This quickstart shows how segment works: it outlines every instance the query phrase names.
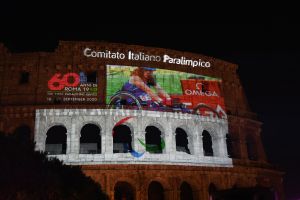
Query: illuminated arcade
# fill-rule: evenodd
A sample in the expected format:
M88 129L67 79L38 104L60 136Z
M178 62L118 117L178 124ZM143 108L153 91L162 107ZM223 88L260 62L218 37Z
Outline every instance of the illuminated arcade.
M267 161L260 138L261 124L249 108L243 89L236 71L239 66L214 58L196 54L158 48L149 48L141 46L96 42L69 42L61 41L55 52L11 53L5 46L0 46L1 95L0 130L9 130L13 132L21 127L27 128L36 144L36 150L46 152L49 157L56 157L69 165L81 165L83 172L98 182L111 199L165 199L169 200L186 199L229 199L241 191L248 194L253 198L270 199L283 199L282 173L274 169Z

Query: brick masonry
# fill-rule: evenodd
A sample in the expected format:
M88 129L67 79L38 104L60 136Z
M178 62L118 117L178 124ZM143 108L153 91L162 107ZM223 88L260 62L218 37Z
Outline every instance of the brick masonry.
M31 137L37 141L37 149L42 150L44 143L37 137L42 137L51 122L50 110L60 109L56 119L62 119L65 115L70 116L64 120L67 126L76 126L72 133L75 137L78 132L79 124L86 120L91 120L97 116L90 113L105 112L106 64L134 66L141 66L146 63L142 61L118 60L90 58L83 56L83 50L87 47L100 50L106 49L116 52L125 52L129 50L149 54L162 55L166 53L171 56L176 57L184 56L196 60L200 58L211 63L211 68L193 67L162 63L148 62L146 66L175 70L221 78L227 114L227 126L223 126L223 122L207 118L210 127L223 127L216 131L210 131L218 136L220 145L214 149L218 153L216 158L204 158L199 135L201 125L204 119L190 119L176 118L173 113L161 119L148 115L139 117L144 124L140 127L133 125L134 132L143 138L142 127L155 121L160 122L166 120L165 127L161 127L164 131L164 137L166 137L167 147L165 154L155 162L147 160L141 163L132 164L131 157L126 160L126 156L114 158L110 148L111 139L105 137L102 147L109 156L106 160L114 159L115 163L102 162L104 158L98 157L98 162L82 162L80 157L77 153L78 147L75 142L70 150L67 160L71 164L81 164L84 172L100 184L113 200L114 186L119 181L128 182L134 189L136 199L147 199L147 189L150 182L156 180L160 182L164 189L166 199L179 199L180 185L184 180L191 185L195 199L209 199L208 188L212 182L218 189L226 189L234 187L252 187L257 185L275 188L281 199L285 199L282 187L282 179L283 173L268 164L260 137L261 129L261 122L257 121L256 114L251 112L239 78L236 72L238 66L218 59L197 54L157 48L100 42L72 42L60 41L58 47L52 52L12 53L4 45L0 43L0 132L13 133L19 126L28 126L31 131ZM86 104L55 104L47 101L47 82L52 75L57 72L63 73L83 71L96 71L98 78L98 102ZM199 166L188 165L186 161L181 162L179 158L189 159L174 150L174 123L179 126L186 126L193 142L193 163ZM108 136L114 121L119 119L121 114L111 111L115 114L99 115L97 121L105 123L101 127ZM224 144L224 137L228 133L232 136L234 158L228 158ZM253 139L257 156L255 161L248 159L247 145L246 140L249 136ZM29 82L25 84L19 84L21 71L30 73ZM87 112L81 116L69 113L77 109L80 112ZM38 124L36 119L40 117L42 121ZM125 163L121 164L119 159L125 159ZM135 149L140 150L135 141ZM130 115L134 111L127 111ZM74 142L79 139L73 137ZM48 121L42 119L48 117Z

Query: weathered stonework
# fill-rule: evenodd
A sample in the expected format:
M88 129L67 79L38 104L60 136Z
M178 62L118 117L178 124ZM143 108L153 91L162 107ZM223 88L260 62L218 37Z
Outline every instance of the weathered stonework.
M185 181L191 186L194 199L209 200L209 185L214 184L217 190L224 190L232 188L261 186L273 189L278 195L279 199L284 199L282 184L283 173L277 170L268 163L260 137L261 131L261 122L257 121L255 113L252 113L249 107L240 81L237 72L237 65L211 57L185 52L132 45L116 44L101 42L69 42L61 41L54 52L11 53L4 45L0 44L0 130L8 134L14 132L20 127L28 127L31 132L31 136L37 143L37 150L45 150L45 134L50 127L57 124L63 124L67 129L67 151L65 155L56 155L68 164L81 165L83 171L99 183L105 192L113 199L115 187L118 182L127 182L132 186L134 193L134 198L139 200L147 199L148 187L151 181L157 181L163 186L165 199L176 200L180 198L180 186ZM150 54L163 55L166 51L168 55L176 57L184 56L193 59L202 59L211 62L212 66L208 68L186 67L165 63L147 62L148 67L175 70L221 78L228 120L172 113L126 110L109 110L105 105L106 65L143 66L145 62L140 61L97 59L83 57L82 52L87 46L94 49L109 49L113 51L125 52L129 50L137 52L141 51ZM78 104L56 104L47 102L47 82L52 75L57 72L63 73L78 72L79 70L88 71L95 70L99 79L99 88L98 92L99 102ZM137 138L144 138L145 126L154 125L162 131L162 136L166 141L166 147L162 154L157 155L146 153L142 158L135 158L128 154L112 154L112 128L116 122L125 116L136 116L136 120L132 120L128 125L133 132L133 145L136 150L141 152L145 149L137 143ZM79 136L81 127L92 122L101 128L102 139L101 154L79 154ZM176 152L174 141L174 131L176 127L180 127L187 131L191 155L181 152ZM216 154L212 157L203 156L203 149L201 139L201 133L206 128L213 136L213 149ZM253 140L256 156L255 160L250 160L247 145L247 140L250 136ZM227 133L231 135L233 145L231 159L228 156L225 139ZM24 71L30 74L29 82L25 84L19 84L19 74Z
M212 118L189 114L157 112L140 110L98 109L51 109L47 110L36 110L35 138L36 146L36 150L45 151L46 132L55 125L62 125L66 127L67 131L67 155L55 155L68 164L78 165L122 163L125 164L162 164L185 165L212 166L217 166L232 167L232 159L228 158L227 150L225 142L228 124L226 119ZM122 153L114 154L112 148L113 144L112 133L114 125L123 118L128 116L134 116L132 122L125 122L127 126L131 127L134 147L137 151L141 152L145 151L144 147L139 144L137 138L141 138L145 141L145 130L148 125L158 126L162 133L162 137L166 143L166 147L163 154L152 154L147 152L140 158L133 157L130 153ZM102 147L101 154L79 154L80 142L79 144L80 131L84 125L89 123L94 124L100 127L101 131ZM183 128L187 133L189 141L189 147L192 153L188 154L176 151L175 135L175 131L178 127ZM212 136L214 157L204 156L203 151L201 134L206 129Z

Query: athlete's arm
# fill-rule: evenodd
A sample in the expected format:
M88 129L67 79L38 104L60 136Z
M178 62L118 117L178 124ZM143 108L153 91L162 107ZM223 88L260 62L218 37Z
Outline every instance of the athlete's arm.
M150 87L147 86L142 79L138 76L131 76L130 79L130 83L134 84L134 85L143 90L150 96L152 100L159 102L159 103L162 102L162 99L151 90Z
M166 93L157 82L155 87L159 96L160 97L164 99L171 99L169 95L169 94Z

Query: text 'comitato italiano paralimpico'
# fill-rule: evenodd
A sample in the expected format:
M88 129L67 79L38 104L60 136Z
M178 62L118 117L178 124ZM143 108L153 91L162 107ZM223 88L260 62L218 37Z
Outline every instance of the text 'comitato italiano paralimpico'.
M211 67L211 63L208 61L204 61L201 59L189 59L184 56L178 57L173 57L166 54L162 55L151 55L141 52L139 52L129 51L125 53L119 52L115 52L108 50L101 51L95 50L90 49L92 48L85 48L83 51L83 55L87 57L96 58L108 59L127 60L137 61L156 62L160 62L179 65L197 67L203 67L207 68Z

